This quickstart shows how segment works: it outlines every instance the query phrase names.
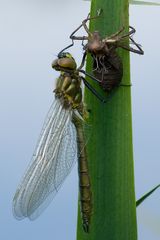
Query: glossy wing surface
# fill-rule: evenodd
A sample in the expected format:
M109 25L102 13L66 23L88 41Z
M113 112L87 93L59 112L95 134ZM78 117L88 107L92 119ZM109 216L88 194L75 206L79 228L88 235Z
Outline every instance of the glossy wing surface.
M50 110L45 121L35 152L33 156L32 162L24 176L24 177L15 195L13 202L13 211L16 218L21 219L25 217L29 217L30 219L34 219L40 215L41 213L51 201L59 189L66 177L69 173L74 163L77 159L77 151L76 130L74 125L71 120L72 120L72 110L64 109L57 98L52 105Z

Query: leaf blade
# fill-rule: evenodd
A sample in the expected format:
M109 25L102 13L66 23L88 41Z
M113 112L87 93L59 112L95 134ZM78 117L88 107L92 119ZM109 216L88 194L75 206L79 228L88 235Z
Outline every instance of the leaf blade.
M136 207L137 207L145 200L156 190L160 187L160 184L158 184L158 185L144 195L139 199L136 201Z
M160 3L153 2L141 1L134 0L130 0L130 4L136 5L140 5L153 6L160 6Z
M140 5L153 6L160 6L160 3L152 2L142 1L134 0L130 0L129 3L135 5ZM90 0L83 0L86 1L92 1Z

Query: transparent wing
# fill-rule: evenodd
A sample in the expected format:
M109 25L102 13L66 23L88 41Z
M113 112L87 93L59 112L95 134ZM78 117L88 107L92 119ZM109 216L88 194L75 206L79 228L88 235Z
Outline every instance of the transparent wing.
M17 191L13 200L13 212L16 218L21 219L25 217L29 217L30 219L34 219L40 215L41 213L51 201L59 189L66 177L69 173L74 163L77 159L77 151L76 130L74 125L71 120L72 118L72 110L64 109L62 105L57 98L52 105L45 121L35 152L33 156L32 162L25 174L23 179Z

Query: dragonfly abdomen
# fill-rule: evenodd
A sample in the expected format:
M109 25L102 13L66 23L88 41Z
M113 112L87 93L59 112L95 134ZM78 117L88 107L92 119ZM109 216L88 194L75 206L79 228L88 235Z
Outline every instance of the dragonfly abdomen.
M83 228L85 232L89 232L89 228L92 211L92 199L91 186L88 168L87 155L86 150L84 137L83 126L81 122L75 118L74 117L73 121L76 127L77 131L77 135L78 155L78 165L79 181L80 201L82 218L83 224Z
M100 85L104 90L109 92L110 91L119 85L122 79L123 75L123 66L121 58L120 58L116 52L117 51L112 51L109 56L105 54L98 56L94 56L93 67L93 72L95 77L100 80Z
M79 169L79 183L80 193L81 211L82 215L83 227L85 232L89 232L89 228L91 215L92 211L92 198L91 189L90 180L88 172L89 171L83 172ZM79 160L82 161L84 160Z

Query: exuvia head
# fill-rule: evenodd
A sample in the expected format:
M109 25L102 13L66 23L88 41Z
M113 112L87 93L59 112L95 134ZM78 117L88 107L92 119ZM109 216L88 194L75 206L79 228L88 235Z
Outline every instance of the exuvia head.
M52 64L52 68L53 68L58 71L73 70L75 70L77 66L75 61L71 54L67 52L61 52L58 54L58 58L53 61Z
M101 52L104 47L104 44L102 40L99 32L98 31L94 31L88 41L88 43L86 47L87 48L89 52L93 53L97 53Z

